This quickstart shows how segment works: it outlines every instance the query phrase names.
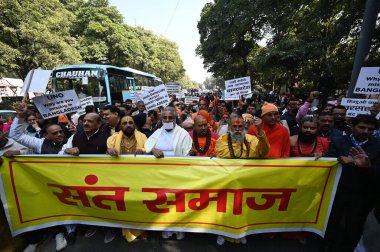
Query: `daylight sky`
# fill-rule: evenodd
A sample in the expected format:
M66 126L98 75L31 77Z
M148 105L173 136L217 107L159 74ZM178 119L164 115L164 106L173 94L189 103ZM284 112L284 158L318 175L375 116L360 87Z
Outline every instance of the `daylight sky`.
M157 35L163 35L176 43L179 48L179 53L183 61L186 72L192 80L202 83L209 74L203 67L202 60L195 55L195 50L199 42L199 36L197 26L202 8L207 2L211 2L212 0L127 0L109 0L111 6L116 6L119 11L124 17L124 22L131 26L141 26L152 31Z

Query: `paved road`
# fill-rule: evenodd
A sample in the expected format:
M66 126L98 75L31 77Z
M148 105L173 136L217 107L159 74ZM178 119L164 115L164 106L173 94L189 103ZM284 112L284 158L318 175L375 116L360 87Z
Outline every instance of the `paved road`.
M104 235L104 229L97 232L93 237L89 238L84 237L82 232L78 232L76 243L70 245L62 251L69 251L78 252L87 251L96 252L105 251L152 252L181 252L179 251L192 252L236 251L243 252L247 251L262 252L316 252L323 251L321 248L322 240L318 235L310 234L305 245L296 240L290 240L277 237L273 239L266 239L256 235L252 235L248 237L248 241L246 245L226 243L222 246L216 245L216 235L204 234L186 233L186 237L180 241L173 239L164 240L161 236L161 232L149 232L147 241L142 240L132 243L128 243L119 233L113 241L107 244L103 243ZM37 251L42 252L51 252L55 251L55 240L50 238L40 245Z

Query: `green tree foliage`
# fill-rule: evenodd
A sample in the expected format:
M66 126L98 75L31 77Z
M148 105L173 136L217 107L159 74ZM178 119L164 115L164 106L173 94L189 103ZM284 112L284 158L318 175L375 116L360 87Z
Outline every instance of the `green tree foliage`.
M151 72L158 76L162 79L164 83L169 82L173 82L179 79L184 76L184 72L183 63L178 52L178 48L176 44L164 37L155 35L150 31L145 29L142 27L135 27L134 30L137 37L139 37L143 45L144 50L146 51L144 60L141 62L140 69L146 71Z
M9 76L24 78L30 69L40 67L46 69L50 69L58 65L65 63L72 63L81 61L81 57L76 48L76 40L71 37L69 32L70 20L73 16L64 7L58 0L42 0L26 1L4 0L0 2L0 56L0 72L5 73Z
M158 36L140 27L136 28L131 27L124 23L122 16L115 7L110 7L108 0L25 0L21 1L13 0L1 0L0 5L0 56L0 73L9 77L17 77L24 78L29 69L38 68L50 69L61 65L79 63L90 63L107 64L119 66L127 66L152 73L162 78L164 82L174 81L184 77L183 64L178 52L178 46L168 39Z
M196 50L197 54L203 57L205 66L212 72L218 76L226 78L233 78L237 76L245 76L248 72L249 68L248 57L251 51L258 44L255 42L263 38L264 33L262 28L264 23L264 16L259 12L255 12L256 6L258 1L234 0L218 1L206 4L201 13L201 19L198 24L200 36L200 44Z
M291 88L295 82L311 83L316 87L322 78L328 77L335 80L334 88L346 88L350 77L364 10L365 1L361 0L350 1L336 0L314 0L310 1L300 0L285 1L271 0L264 1L256 0L241 0L237 1L215 0L214 3L205 4L198 27L201 38L197 53L203 57L205 66L216 76L225 78L234 76L239 77L247 74L251 75L253 81L267 87L274 85L279 90L281 85L286 84ZM378 21L369 58L366 64L374 66L380 64L380 35L380 26ZM246 47L238 47L239 41L239 34L251 34L245 41L250 46ZM266 46L261 47L257 45L264 36L266 40ZM244 55L240 60L236 55ZM245 56L247 63L243 60Z
M224 90L225 88L225 84L223 78L219 77L207 77L205 81L202 83L204 84L206 89L211 90L215 89Z

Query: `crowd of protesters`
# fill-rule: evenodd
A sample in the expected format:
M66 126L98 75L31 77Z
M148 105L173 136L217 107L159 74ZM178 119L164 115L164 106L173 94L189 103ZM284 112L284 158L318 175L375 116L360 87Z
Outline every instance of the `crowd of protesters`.
M353 251L357 244L369 251L380 251L379 241L371 239L361 238L364 224L368 214L372 213L372 219L380 221L380 211L378 203L380 196L380 142L379 117L380 107L377 103L371 109L371 114L347 118L345 107L340 105L340 100L331 100L324 104L316 104L320 92L312 91L304 101L292 95L283 95L276 97L272 94L236 101L225 101L211 94L200 97L198 102L188 104L172 95L168 106L146 111L143 101L133 102L129 99L122 103L117 103L99 108L88 106L84 115L72 114L44 120L35 108L26 104L19 104L16 109L17 114L8 132L0 132L0 154L10 157L25 154L58 154L62 155L105 154L112 156L127 154L151 154L158 158L174 156L200 156L224 158L249 158L334 157L343 165L342 174L336 194L324 240L327 251ZM30 245L24 251L34 251L46 232L53 232L56 236L56 249L59 251L75 241L76 224L56 227L21 234ZM123 229L122 234L129 241L148 238L147 231L132 229ZM280 233L262 235L269 238L277 235L306 242L308 236L306 232ZM183 240L185 233L166 231L161 234L166 239L172 237ZM221 245L226 241L240 243L245 243L247 239L233 239L218 235L217 242ZM103 242L112 242L118 229L108 228ZM84 226L86 237L91 237L98 228L93 226Z

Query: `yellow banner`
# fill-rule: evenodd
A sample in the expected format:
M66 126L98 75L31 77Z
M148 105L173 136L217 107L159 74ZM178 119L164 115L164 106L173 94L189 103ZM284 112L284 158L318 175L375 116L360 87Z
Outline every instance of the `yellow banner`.
M309 159L270 159L262 160L187 158L167 158L159 159L149 156L133 156L115 157L103 156L81 157L61 157L23 156L10 159L4 158L1 168L2 188L2 200L7 213L10 226L14 235L24 232L54 225L76 223L153 230L165 230L221 234L234 238L238 238L254 233L285 231L311 231L323 236L341 171L336 160L326 159L316 161Z

